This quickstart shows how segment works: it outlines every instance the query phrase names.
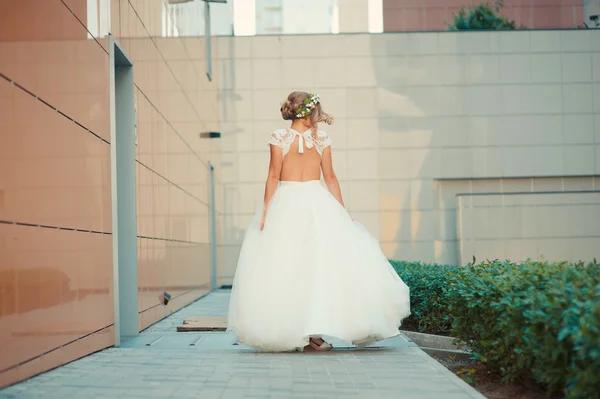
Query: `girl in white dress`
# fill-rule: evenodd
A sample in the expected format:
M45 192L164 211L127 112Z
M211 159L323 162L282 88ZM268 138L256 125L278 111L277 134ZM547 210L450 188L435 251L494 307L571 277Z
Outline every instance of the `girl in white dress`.
M353 221L344 207L340 187L332 166L331 138L316 126L321 122L331 124L332 118L323 112L318 95L302 92L292 92L281 108L283 119L292 121L291 127L273 132L269 140L270 164L265 188L264 203L247 230L240 253L229 306L228 330L236 334L240 342L263 351L286 351L301 350L308 345L318 351L333 349L323 338L333 337L361 346L398 335L401 321L410 314L409 290L393 269L375 240L364 227ZM321 170L327 189L321 184Z

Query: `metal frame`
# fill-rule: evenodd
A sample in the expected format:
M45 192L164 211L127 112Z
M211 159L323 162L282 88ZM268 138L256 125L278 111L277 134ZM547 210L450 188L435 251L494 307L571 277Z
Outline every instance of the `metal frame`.
M209 161L208 165L209 181L209 201L210 223L210 246L211 288L213 291L217 289L217 262L216 239L216 210L215 206L216 202L215 197L215 192L214 165Z
M138 285L137 232L135 153L134 87L133 76L133 63L113 35L109 35L109 100L110 110L111 176L112 239L113 257L113 282L114 332L115 346L120 346L122 336L130 336L139 334Z
M212 82L212 54L211 31L210 3L215 3L226 4L228 0L203 0L205 3L205 38L206 46L205 44L206 56L206 67L208 80Z
M211 29L210 6L210 1L205 0L205 44L206 56L206 73L209 81L212 81L212 56L211 33Z

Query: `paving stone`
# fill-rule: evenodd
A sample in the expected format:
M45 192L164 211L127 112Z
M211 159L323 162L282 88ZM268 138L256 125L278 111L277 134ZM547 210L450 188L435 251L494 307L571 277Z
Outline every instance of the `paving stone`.
M227 316L229 291L219 291L211 294L154 325L134 339L123 342L122 347L108 349L0 391L0 399L59 398L123 398L127 399L148 398L200 398L204 399L273 398L279 399L300 398L332 399L337 398L378 398L429 399L441 397L445 399L478 399L485 398L414 345L400 336L380 343L374 348L360 350L335 342L336 350L328 353L311 352L278 354L258 353L242 345L233 345L234 337L224 332L178 333L175 329L187 316ZM150 348L145 345L161 336L165 337ZM195 347L189 345L201 338Z

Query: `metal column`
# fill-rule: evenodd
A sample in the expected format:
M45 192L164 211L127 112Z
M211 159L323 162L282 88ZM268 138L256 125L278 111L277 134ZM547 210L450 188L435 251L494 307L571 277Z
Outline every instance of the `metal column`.
M216 213L215 204L216 204L215 195L214 165L210 162L208 163L209 179L209 203L210 225L210 247L211 269L211 290L217 290L217 262L216 239Z

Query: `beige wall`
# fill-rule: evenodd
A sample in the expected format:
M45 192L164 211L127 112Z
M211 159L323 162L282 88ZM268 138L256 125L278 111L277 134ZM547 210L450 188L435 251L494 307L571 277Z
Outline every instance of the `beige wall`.
M454 16L463 5L482 3L480 0L383 0L384 32L417 31L432 31L447 30L447 23L452 22ZM517 27L523 27L533 29L575 28L583 24L584 10L583 0L504 0L504 6L501 10L501 14L516 22Z
M369 1L357 0L337 0L337 3L339 15L339 33L364 32L369 32Z
M0 16L0 326L0 387L68 362L114 344L110 155L109 62L107 37L96 27L108 25L133 61L138 109L137 188L140 330L195 299L209 288L209 256L207 178L209 160L219 166L219 141L200 139L199 132L218 129L219 115L216 84L207 81L204 64L204 43L202 39L157 38L155 33L161 31L155 11L162 9L162 1L99 0L91 3L85 0L53 1L27 0L3 4ZM174 295L168 306L161 305L159 295L165 290ZM111 21L93 21L112 14ZM96 36L89 37L86 27Z
M139 279L140 291L140 329L145 328L192 301L209 290L210 280L208 169L209 161L216 166L216 185L220 185L219 170L219 141L201 138L199 133L218 130L220 114L217 102L217 83L220 71L218 63L213 66L213 82L206 78L205 42L203 37L161 37L164 5L160 0L131 2L122 0L112 0L110 5L111 31L134 64L135 96L138 108L138 144L136 157ZM168 306L159 305L162 291L167 291L173 296ZM220 223L219 196L217 196L217 223ZM98 0L98 9L107 5L107 0Z
M206 77L204 55L204 40L200 38L124 38L120 41L134 62L134 76L139 114L139 142L137 153L139 262L141 294L141 329L146 327L196 298L210 288L209 266L210 262L209 237L208 161L218 164L219 141L200 138L201 132L218 130L219 115L215 81L209 82ZM169 291L176 299L172 307L157 306L160 292Z
M467 195L459 195L457 199L459 244L461 263L469 263L474 256L481 261L485 259L510 259L514 261L523 261L529 258L553 261L589 261L600 256L600 191L592 192L561 192L500 195L496 194Z
M268 161L267 140L271 130L287 125L279 115L279 104L290 91L301 89L320 93L324 107L338 118L328 130L333 140L334 161L349 211L379 239L386 255L392 258L447 263L458 263L455 194L469 188L475 192L490 192L489 185L501 190L518 191L535 177L555 191L574 182L565 177L576 177L588 189L594 186L593 176L600 175L600 107L600 64L598 31L576 31L447 33L219 38L218 42L223 74L220 86L223 111L222 168L223 190L223 279L233 276L241 241L251 217L261 202Z

